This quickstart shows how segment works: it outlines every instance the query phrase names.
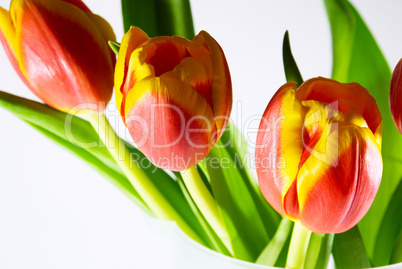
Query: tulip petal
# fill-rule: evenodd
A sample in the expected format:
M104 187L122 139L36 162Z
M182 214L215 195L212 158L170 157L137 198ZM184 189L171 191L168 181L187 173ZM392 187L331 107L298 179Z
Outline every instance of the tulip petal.
M103 37L106 42L111 41L116 41L116 37L114 32L111 26L105 19L100 16L96 14L90 13L86 13L86 14L89 18L97 27L100 33Z
M0 39L3 46L5 50L7 56L14 69L20 78L27 86L31 91L37 95L36 91L30 84L25 76L22 72L19 65L16 55L14 51L15 29L12 22L11 17L9 12L4 9L0 7Z
M106 43L110 41L116 41L116 37L114 32L110 24L104 19L100 16L92 13L85 13L88 17L96 26L99 32L103 37ZM112 60L112 64L115 65L116 63L116 56L112 49L109 49L110 57Z
M149 39L144 42L132 52L129 62L128 67L125 71L124 85L122 85L121 90L122 96L118 96L121 98L121 113L124 118L125 108L125 97L134 84L142 79L153 76L160 76L175 69L180 71L176 72L179 79L191 78L191 70L182 70L183 65L188 65L192 61L190 56L197 55L197 59L205 55L210 55L206 48L180 37L172 37L162 36L150 39ZM195 77L191 80L195 83L190 85L202 94L203 94L202 88L206 83L201 84ZM203 71L199 67L197 71ZM200 75L193 74L198 78ZM196 61L202 62L202 59ZM181 69L185 74L180 72ZM206 97L209 101L211 98ZM194 66L194 64L187 67Z
M149 40L143 47L144 52L146 55L145 62L149 64L153 67L155 76L160 76L163 74L173 70L184 58L189 56L185 46L178 44L174 43L172 38L168 37L159 37Z
M352 106L356 108L361 114L363 116L372 132L377 133L377 137L382 135L377 131L382 123L382 118L375 100L366 89L357 83L341 83L334 80L318 77L309 80L302 84L298 90L297 94L301 100L313 100L330 104L337 102L338 108L342 113L347 114L350 109L353 109ZM325 91L321 90L325 88Z
M86 12L91 12L89 8L80 0L61 0L63 1L71 4L77 7L83 11Z
M127 83L126 80L130 80L130 78L126 78L126 75L132 75L128 71L130 59L134 50L144 42L149 39L146 33L137 27L131 27L129 31L125 34L121 42L118 58L116 63L115 76L115 86L116 104L120 111L123 120L125 111L123 99L124 93L128 92L132 88L133 84L133 80L131 79L132 82ZM125 82L128 85L123 85L123 82Z
M2 41L6 43L3 44L9 49L10 53L11 51L14 55L13 46L14 48L15 34L15 29L12 22L10 14L8 11L1 7L0 8L0 28Z
M287 214L283 204L286 193L288 192L297 176L298 169L303 150L303 143L300 130L302 129L303 123L302 119L304 112L301 103L295 96L295 89L296 83L290 82L282 86L271 100L262 118L257 137L256 160L258 166L257 171L260 187L266 199L280 214L285 215ZM287 208L297 208L297 204L293 205L288 205ZM297 203L297 199L292 202ZM292 217L298 218L297 215Z
M187 49L186 50L186 54L187 53L193 58L197 58L201 56L209 56L210 54L209 50L203 45L195 42L189 41L188 39L177 36L174 36L170 38L174 43L182 46Z
M178 78L180 80L188 84L199 93L203 96L212 109L213 108L212 97L212 76L213 78L211 63L208 56L200 56L195 59L191 57L188 57L182 60L180 64L174 69L174 72Z
M155 77L141 80L134 85L133 89L129 91L126 101L126 120L127 126L136 144L141 150L155 165L177 171L181 171L194 165L206 156L215 141L211 141L211 135L215 130L212 110L203 97L188 85L180 81L171 73L167 73L159 77ZM161 163L165 160L165 164Z
M216 124L218 129L218 139L220 138L229 120L229 117L232 105L232 87L230 73L226 59L222 49L215 39L210 36L206 31L201 31L193 40L194 43L203 45L210 51L210 59L212 63L212 71L213 75L212 86L212 97L213 109L216 120Z
M66 2L60 1L41 1L27 0L25 1L13 1L10 10L11 16L16 28L16 54L21 70L32 86L37 90L36 94L45 102L62 111L68 111L72 105L84 102L96 102L100 100L109 101L112 93L110 90L113 84L113 79L110 75L113 71L113 60L110 56L110 50L102 35L97 28L82 10ZM98 111L103 110L106 104L100 104ZM78 94L71 94L73 88ZM80 37L87 42L79 42Z
M380 151L375 138L370 129L349 125L338 130L329 124L313 150L320 153L317 155L311 154L300 169L297 179L297 187L300 209L300 217L302 224L311 230L318 233L338 233L346 231L355 225L364 215L368 210L378 189L382 171L382 165ZM327 157L322 158L323 154Z

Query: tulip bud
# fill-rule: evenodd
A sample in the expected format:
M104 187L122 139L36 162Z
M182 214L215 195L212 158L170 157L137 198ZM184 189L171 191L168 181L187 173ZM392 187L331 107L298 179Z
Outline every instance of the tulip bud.
M389 103L392 116L395 124L400 133L402 133L402 59L401 59L396 66L393 72L390 85L389 99Z
M149 38L143 31L133 26L123 37L116 66L115 78L116 102L120 110L120 114L137 146L156 166L177 171L181 171L191 167L204 158L220 137L228 122L232 103L232 92L230 76L227 63L223 52L218 43L206 32L202 31L191 41L177 36Z
M261 121L257 138L256 161L259 184L262 192L269 203L282 215L301 222L307 228L316 233L341 233L355 226L367 212L373 201L379 187L382 173L381 142L382 117L374 99L365 88L356 83L343 84L326 78L314 78L305 82L296 90L294 82L287 83L278 90L268 105Z
M92 13L81 0L50 0L46 1L34 0L12 0L9 12L0 7L0 38L4 48L14 68L24 82L30 89L34 93L47 104L55 108L66 112L74 106L84 103L100 103L97 111L102 112L113 94L113 74L115 62L115 56L108 46L107 40L115 40L115 36L109 24L102 18Z

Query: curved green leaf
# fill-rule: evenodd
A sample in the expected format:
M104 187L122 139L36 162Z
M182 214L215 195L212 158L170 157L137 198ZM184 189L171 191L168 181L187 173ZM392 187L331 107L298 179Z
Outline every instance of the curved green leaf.
M326 234L322 240L321 247L317 262L315 268L318 269L326 269L328 266L329 258L332 251L335 234Z
M398 187L395 191L392 197L387 210L382 221L378 235L375 248L374 257L373 259L375 266L379 266L388 265L391 257L393 247L396 241L398 236L402 230L402 218L401 214L402 196L402 180Z
M121 0L122 8L124 29L126 33L131 25L140 27L143 30L151 37L167 35L168 36L178 35L190 39L194 38L194 29L190 4L189 0Z
M323 269L327 268L328 263L330 254L331 254L333 243L334 238L334 234L322 234L312 233L310 239L308 249L306 255L304 266L305 269Z
M277 263L278 258L290 236L292 231L294 222L285 217L283 217L281 221L273 238L264 249L256 261L257 264L265 265L269 266L273 266Z
M109 46L116 55L117 57L119 52L120 47L120 43L113 41L108 41L108 44Z
M395 243L390 260L390 264L401 263L402 263L402 229Z
M312 232L310 238L308 247L304 263L304 268L307 269L312 269L316 268L317 263L323 241L325 234L320 234Z
M298 83L298 87L299 86L303 83L303 79L297 65L292 53L290 44L289 35L288 31L286 31L284 36L283 45L283 59L285 74L287 82L293 81Z
M220 139L220 143L223 145L227 145L224 149L234 162L234 167L240 175L245 185L253 200L253 202L262 220L269 237L272 238L275 234L280 221L281 217L271 206L264 197L258 185L255 175L250 166L248 147L247 143L243 135L237 127L230 121L229 122L225 131Z
M274 234L280 219L279 215L270 207L263 197L254 179L250 179L246 171L247 167L247 160L245 159L247 153L237 147L239 141L233 141L234 137L240 138L241 133L234 136L232 134L237 132L232 124L225 131L221 138L205 159L200 164L209 176L210 183L212 190L214 196L230 235L235 257L247 261L255 261L258 256L267 244L269 240L270 236L267 229Z
M333 78L342 82L357 82L368 89L376 100L383 118L383 136L382 151L384 168L381 185L373 204L367 214L358 225L363 239L370 257L372 257L374 251L375 243L381 221L385 213L391 197L399 183L402 177L402 158L400 154L402 147L402 137L395 127L389 110L388 99L389 86L391 75L390 69L381 51L366 25L354 7L347 0L324 0L331 26L333 42Z
M230 252L227 249L213 229L211 227L202 214L199 209L197 205L192 198L184 182L180 173L175 173L179 185L188 203L192 209L205 232L205 236L204 240L209 243L209 247L214 250L228 256L231 256Z
M144 31L151 37L157 36L156 22L155 1L153 0L121 0L122 11L124 28L124 32L127 32L130 28L130 26L135 26L139 27Z
M345 268L354 269L367 268L371 267L369 259L359 231L358 225L351 229L345 232L340 234L336 234L334 240L333 245L332 252L335 262L337 268Z

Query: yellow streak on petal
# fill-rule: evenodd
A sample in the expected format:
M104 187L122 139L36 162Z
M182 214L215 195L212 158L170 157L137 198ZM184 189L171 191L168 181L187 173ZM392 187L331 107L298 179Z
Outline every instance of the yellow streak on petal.
M121 87L123 83L126 76L126 72L128 71L129 62L133 51L144 42L148 40L149 38L146 33L141 30L140 28L136 27L131 27L129 31L125 34L121 42L118 58L116 63L115 76L115 84L116 106L120 109L123 97L123 95L121 92Z
M0 8L0 29L11 51L14 52L14 48L15 34L15 29L12 22L10 14L8 11L1 7Z
M285 166L280 172L282 180L282 191L281 196L283 205L285 196L296 177L298 172L298 168L303 150L303 144L301 132L302 128L304 111L300 101L296 96L294 89L289 89L280 101L281 105L280 106L282 118L278 119L268 119L271 121L276 122L276 126L272 126L272 128L280 128L280 133L278 138L273 138L274 141L278 141L279 145L277 154L283 158Z
M303 106L307 108L308 110L306 114L304 126L310 133L312 129L316 128L320 139L314 144L305 145L305 149L310 155L301 167L298 174L297 181L297 187L299 207L301 213L310 190L316 183L320 176L325 174L326 169L328 169L332 166L338 166L339 151L344 149L338 146L346 147L351 143L344 139L344 144L339 145L338 138L338 130L341 127L339 121L343 119L344 115L340 112L333 109L328 105L315 101L303 101Z
M297 178L297 189L300 213L303 209L311 193L310 190L317 184L318 180L323 179L322 175L329 175L329 170L338 166L339 162L339 157L349 148L352 141L356 135L363 137L363 141L368 141L378 146L375 137L369 129L365 120L358 111L351 111L346 115L338 111L334 110L328 105L315 101L303 101L303 106L310 108L306 115L305 122L306 127L317 125L322 129L319 140L315 144L305 148L310 154L300 169Z
M137 82L143 79L154 76L154 70L153 66L145 62L146 57L147 59L147 54L143 47L142 46L138 48L131 54L131 55L129 63L129 67L128 72L130 76L134 73L135 73L135 79Z

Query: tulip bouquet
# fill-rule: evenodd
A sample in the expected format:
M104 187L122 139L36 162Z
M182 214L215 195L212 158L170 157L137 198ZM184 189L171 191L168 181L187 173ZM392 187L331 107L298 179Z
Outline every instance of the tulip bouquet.
M283 41L283 61L287 82L282 85L268 103L259 125L254 160L256 171L241 162L248 153L245 139L230 119L232 107L232 81L223 47L206 31L194 33L189 0L122 0L125 35L118 43L112 28L103 18L95 14L80 0L12 0L8 11L0 7L0 40L14 69L25 84L43 103L26 99L0 91L0 105L95 168L147 213L156 218L175 222L181 230L200 245L232 258L268 266L292 268L326 268L331 253L337 268L366 268L402 262L402 164L398 154L402 148L402 129L400 104L402 99L402 62L398 64L392 77L387 63L369 30L355 8L347 0L325 0L333 41L333 78L314 77L304 81L291 52L288 32ZM114 93L118 114L134 142L135 147L117 135L104 113Z

